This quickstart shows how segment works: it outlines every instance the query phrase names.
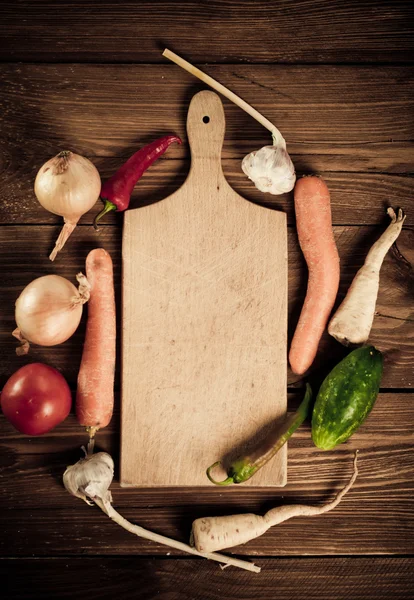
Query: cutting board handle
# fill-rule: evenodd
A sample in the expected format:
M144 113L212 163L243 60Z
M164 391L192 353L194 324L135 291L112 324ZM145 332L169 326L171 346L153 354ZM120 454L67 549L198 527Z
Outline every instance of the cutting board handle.
M221 154L225 130L225 118L223 106L220 98L215 92L205 90L198 93L192 98L188 111L187 122L187 130L191 153L191 166L189 177L199 177L200 174L204 174L203 183L217 185L217 179L223 177L221 162Z

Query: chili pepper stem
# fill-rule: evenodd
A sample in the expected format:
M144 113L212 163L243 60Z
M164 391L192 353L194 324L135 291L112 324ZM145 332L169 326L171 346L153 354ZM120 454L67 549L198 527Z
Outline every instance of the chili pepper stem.
M108 200L102 199L104 203L104 207L100 213L95 217L93 224L95 230L98 230L98 221L106 214L112 211L116 211L117 209L116 205L112 202Z
M233 477L230 476L226 479L220 482L214 479L211 475L211 470L215 468L217 466L221 464L221 462L217 461L209 467L206 471L207 476L208 478L213 484L218 485L224 486L229 485L234 482Z

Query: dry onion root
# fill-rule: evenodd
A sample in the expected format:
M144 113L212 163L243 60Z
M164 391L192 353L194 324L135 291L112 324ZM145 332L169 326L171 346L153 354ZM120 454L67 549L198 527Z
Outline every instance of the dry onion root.
M227 566L231 565L256 573L260 572L260 568L252 563L231 557L209 552L203 553L188 545L158 534L149 531L128 521L115 510L112 505L112 497L109 487L111 485L114 473L114 465L112 457L103 451L95 454L88 454L74 465L67 467L63 477L64 486L69 493L83 500L90 505L94 503L117 524L134 535L150 540L187 553L219 562Z
M26 286L16 301L15 318L17 326L12 335L20 341L21 345L16 350L17 355L23 355L29 352L30 342L43 346L54 346L64 342L71 337L76 330L80 322L84 303L88 301L90 286L85 276L80 272L76 277L79 284L78 289L67 279L57 275L49 275L37 278Z
M101 183L99 174L95 166L86 158L69 151L63 151L45 163L38 172L34 186L35 194L40 204L48 211L64 218L64 226L56 242L55 247L49 257L52 262L58 254L75 228L81 216L90 210L99 198Z

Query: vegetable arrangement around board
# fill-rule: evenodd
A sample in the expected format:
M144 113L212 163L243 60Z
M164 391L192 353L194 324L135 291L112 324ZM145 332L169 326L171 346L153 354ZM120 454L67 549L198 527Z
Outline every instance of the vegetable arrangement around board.
M326 452L347 441L368 417L379 392L383 368L383 357L380 351L368 343L380 281L380 269L386 254L401 232L405 218L403 211L387 208L392 222L371 249L340 306L328 322L337 297L340 277L339 257L333 234L329 191L325 182L317 175L297 179L282 133L270 121L228 89L169 50L164 50L165 56L233 101L271 132L273 144L251 153L243 159L241 168L261 191L277 195L294 189L294 202L299 243L308 268L308 282L306 296L290 348L289 359L293 373L306 374L313 363L325 331L351 350L326 376L314 400L309 382L299 408L249 452L226 465L227 478L218 482L212 473L220 460L206 469L206 477L219 486L244 483L269 462L306 419L311 419L313 443ZM96 433L109 424L113 413L116 352L116 314L112 258L103 248L96 248L86 256L85 275L77 273L78 289L71 281L55 274L48 274L29 282L16 300L14 336L22 343L15 351L19 356L28 353L30 345L50 346L65 343L79 326L85 302L88 310L85 338L77 385L76 416L81 427L85 427L89 437L85 456L64 471L63 482L68 492L90 504L94 503L117 524L135 535L199 556L259 573L260 568L249 562L214 553L219 550L245 543L265 533L268 528L296 516L320 515L336 507L357 478L357 455L355 451L353 474L348 483L331 502L317 506L298 505L278 506L262 516L247 514L201 518L194 521L189 545L150 532L127 521L113 508L110 487L114 473L114 460L105 452L93 453ZM53 261L73 231L81 216L89 211L100 197L105 206L94 219L95 226L107 212L128 210L133 188L146 170L174 143L182 144L180 137L169 134L138 150L102 187L98 170L88 159L69 151L60 152L39 169L34 186L36 197L45 209L64 218L64 226L49 257ZM32 363L19 368L4 385L0 400L4 415L17 430L31 436L42 435L60 424L69 414L72 402L70 389L64 377L52 367L41 363Z

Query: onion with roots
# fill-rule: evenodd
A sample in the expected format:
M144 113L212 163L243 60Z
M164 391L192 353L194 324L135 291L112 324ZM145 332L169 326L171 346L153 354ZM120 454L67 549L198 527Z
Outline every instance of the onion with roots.
M15 350L18 355L28 354L30 342L43 346L53 346L65 342L76 330L82 317L83 304L88 301L90 286L85 276L80 272L76 277L79 284L79 290L68 279L55 275L48 275L33 280L22 292L16 301L15 316L17 327L12 333L22 344Z
M49 257L52 262L58 254L75 228L81 216L90 210L98 200L101 188L101 182L99 174L95 166L86 158L69 151L63 151L45 163L38 172L34 186L35 194L40 204L48 211L64 218L64 225L53 250Z

